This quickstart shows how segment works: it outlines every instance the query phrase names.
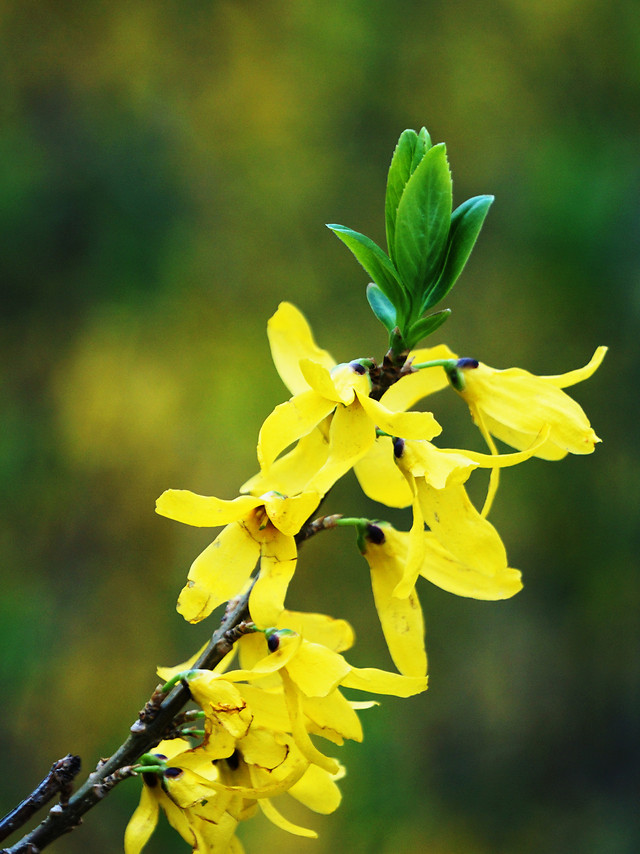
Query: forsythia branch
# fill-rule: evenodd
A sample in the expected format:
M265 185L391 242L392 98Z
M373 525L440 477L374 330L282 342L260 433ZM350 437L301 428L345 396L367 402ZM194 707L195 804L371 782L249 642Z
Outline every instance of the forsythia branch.
M141 756L159 743L175 717L191 697L188 687L178 684L166 697L156 691L139 715L139 720L132 725L129 737L111 757L99 765L76 793L65 804L61 796L61 803L53 807L44 821L12 846L2 850L1 854L37 854L58 838L78 826L82 820L82 816L103 799L116 784L133 773L131 768ZM198 669L212 669L227 655L236 639L236 629L249 615L247 606L250 590L246 590L227 611L209 643L194 665ZM67 757L56 763L47 777L28 798L3 820L2 827L7 823L7 830L2 839L21 826L57 791L64 787L60 784L41 799L38 794L44 785L54 774L55 767L66 760L77 760L77 774L80 761L78 757ZM20 812L26 803L33 807L25 813ZM66 774L63 783L68 783L74 777Z

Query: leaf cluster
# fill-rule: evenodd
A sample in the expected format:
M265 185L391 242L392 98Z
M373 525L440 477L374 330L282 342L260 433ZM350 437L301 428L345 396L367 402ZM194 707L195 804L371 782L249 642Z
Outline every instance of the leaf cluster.
M493 199L490 195L475 196L452 210L452 180L444 143L433 145L425 127L418 132L408 129L401 134L393 155L388 174L385 203L387 253L365 235L338 224L327 225L350 250L372 280L367 289L367 298L373 312L389 332L391 350L398 354L411 349L421 340L437 329L448 317L450 309L427 313L449 293L465 266Z

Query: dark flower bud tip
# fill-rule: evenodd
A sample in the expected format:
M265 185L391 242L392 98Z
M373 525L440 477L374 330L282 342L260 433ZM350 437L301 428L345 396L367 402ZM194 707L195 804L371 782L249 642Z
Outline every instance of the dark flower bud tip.
M179 768L175 767L170 767L165 770L164 774L165 778L173 779L177 779L182 776L183 770Z
M473 369L478 368L479 364L478 360L468 357L464 357L457 360L457 368L464 369Z
M356 361L354 361L349 364L354 372L360 375L366 374L366 369L363 365Z
M270 652L274 652L278 650L280 643L280 639L277 633L273 633L267 638L267 642L268 648Z
M368 540L372 543L376 545L382 545L385 541L385 535L381 527L372 523L367 525L366 535Z
M404 451L405 445L405 439L396 437L393 440L394 457L398 458L402 457Z

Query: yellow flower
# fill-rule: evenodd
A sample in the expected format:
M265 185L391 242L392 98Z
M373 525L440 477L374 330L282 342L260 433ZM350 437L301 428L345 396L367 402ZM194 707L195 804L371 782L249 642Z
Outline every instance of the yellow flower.
M124 848L125 854L138 854L145 846L157 824L160 808L164 811L170 824L196 851L211 854L243 854L244 849L234 835L239 820L249 816L242 813L242 798L234 795L221 797L199 773L194 773L189 767L194 753L184 739L172 739L160 743L153 754L159 762L165 761L160 774L144 772L140 802L133 814L125 832ZM199 761L198 770L209 773L212 767L210 761Z
M414 439L431 439L442 430L431 413L396 411L387 407L385 397L378 401L370 397L371 383L367 368L358 361L337 365L327 352L317 347L307 323L301 313L289 303L282 303L267 325L274 362L283 380L293 394L290 400L278 406L265 420L259 435L258 454L262 474L244 485L243 491L282 487L291 492L291 483L301 490L300 460L305 458L313 463L304 465L305 489L323 494L347 471L370 451L376 440L376 427L387 433ZM305 447L296 454L295 450L277 463L278 456L291 444L306 438Z
M410 595L419 574L429 576L428 557L438 566L430 579L440 586L462 595L486 599L502 599L513 595L521 589L520 572L508 567L505 548L495 528L473 505L463 485L477 466L500 467L517 464L531 457L548 436L548 427L527 450L505 455L488 455L465 451L439 449L428 442L396 440L394 444L395 461L409 488L412 497L413 523L408 536L408 549L402 577L393 591L395 597L404 598ZM457 589L452 590L450 581L445 580L455 569ZM449 565L447 574L440 571L443 558ZM425 533L425 522L431 531Z
M212 543L196 558L189 571L188 580L179 597L177 609L189 622L196 623L209 615L214 608L241 592L256 564L260 559L260 574L250 594L249 607L253 621L261 628L275 625L284 605L284 600L288 585L295 571L297 552L294 536L318 505L321 496L314 491L288 497L272 492L259 497L242 496L230 501L198 495L185 490L166 490L157 501L156 509L159 514L190 525L206 527L226 526Z
M514 448L524 449L529 446L545 425L550 425L549 439L536 451L536 456L549 460L562 459L567 453L580 454L592 453L599 439L593 430L582 408L561 389L589 378L599 367L607 351L607 347L598 347L588 364L579 369L555 376L536 376L520 368L498 370L472 360L461 360L457 369L462 374L462 387L458 392L468 405L475 422L490 445L489 433Z
M214 671L196 671L189 675L189 686L194 698L205 709L211 697L217 697L216 683L221 679L236 684L239 692L246 695L253 708L260 708L261 700L256 707L255 687L261 687L273 695L283 697L284 702L270 697L265 707L266 717L261 720L282 727L286 720L296 746L302 756L310 763L333 775L339 771L338 762L320 751L311 740L309 733L319 734L338 744L345 738L361 740L362 732L353 707L341 694L339 687L353 688L376 693L407 697L427 689L427 675L407 676L371 668L353 668L340 653L325 644L309 640L287 628L272 632L268 644L260 635L245 635L238 640L243 667L222 674ZM310 635L342 647L346 636L339 623L327 633L327 627L318 625L318 615L297 615L292 619L300 628L306 626ZM288 619L286 611L281 618L281 623ZM162 677L171 671L160 671Z

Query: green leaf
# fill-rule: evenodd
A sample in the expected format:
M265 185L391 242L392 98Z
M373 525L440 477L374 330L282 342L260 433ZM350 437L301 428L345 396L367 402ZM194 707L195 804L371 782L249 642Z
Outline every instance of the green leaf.
M349 228L338 224L327 224L328 228L347 246L362 266L394 307L401 318L405 318L408 307L407 297L399 280L394 266L384 251L368 237Z
M370 283L367 287L366 293L367 299L372 310L376 316L391 334L396 325L396 309L376 284Z
M420 319L413 324L407 334L404 336L409 349L413 349L418 342L434 332L437 328L443 324L451 313L451 309L445 309L438 312Z
M407 183L398 207L395 228L395 263L403 285L415 299L417 305L421 304L425 292L440 275L446 249L452 211L452 186L445 146L441 142L427 151Z
M425 297L423 311L435 305L447 295L460 275L471 253L494 197L489 195L484 195L471 198L460 205L452 214L446 258L440 278L432 289Z
M394 261L395 243L395 223L398 206L408 180L422 159L425 153L431 146L431 141L427 130L423 126L418 135L414 130L408 129L402 133L395 148L388 174L385 201L385 217L387 244L390 257Z

